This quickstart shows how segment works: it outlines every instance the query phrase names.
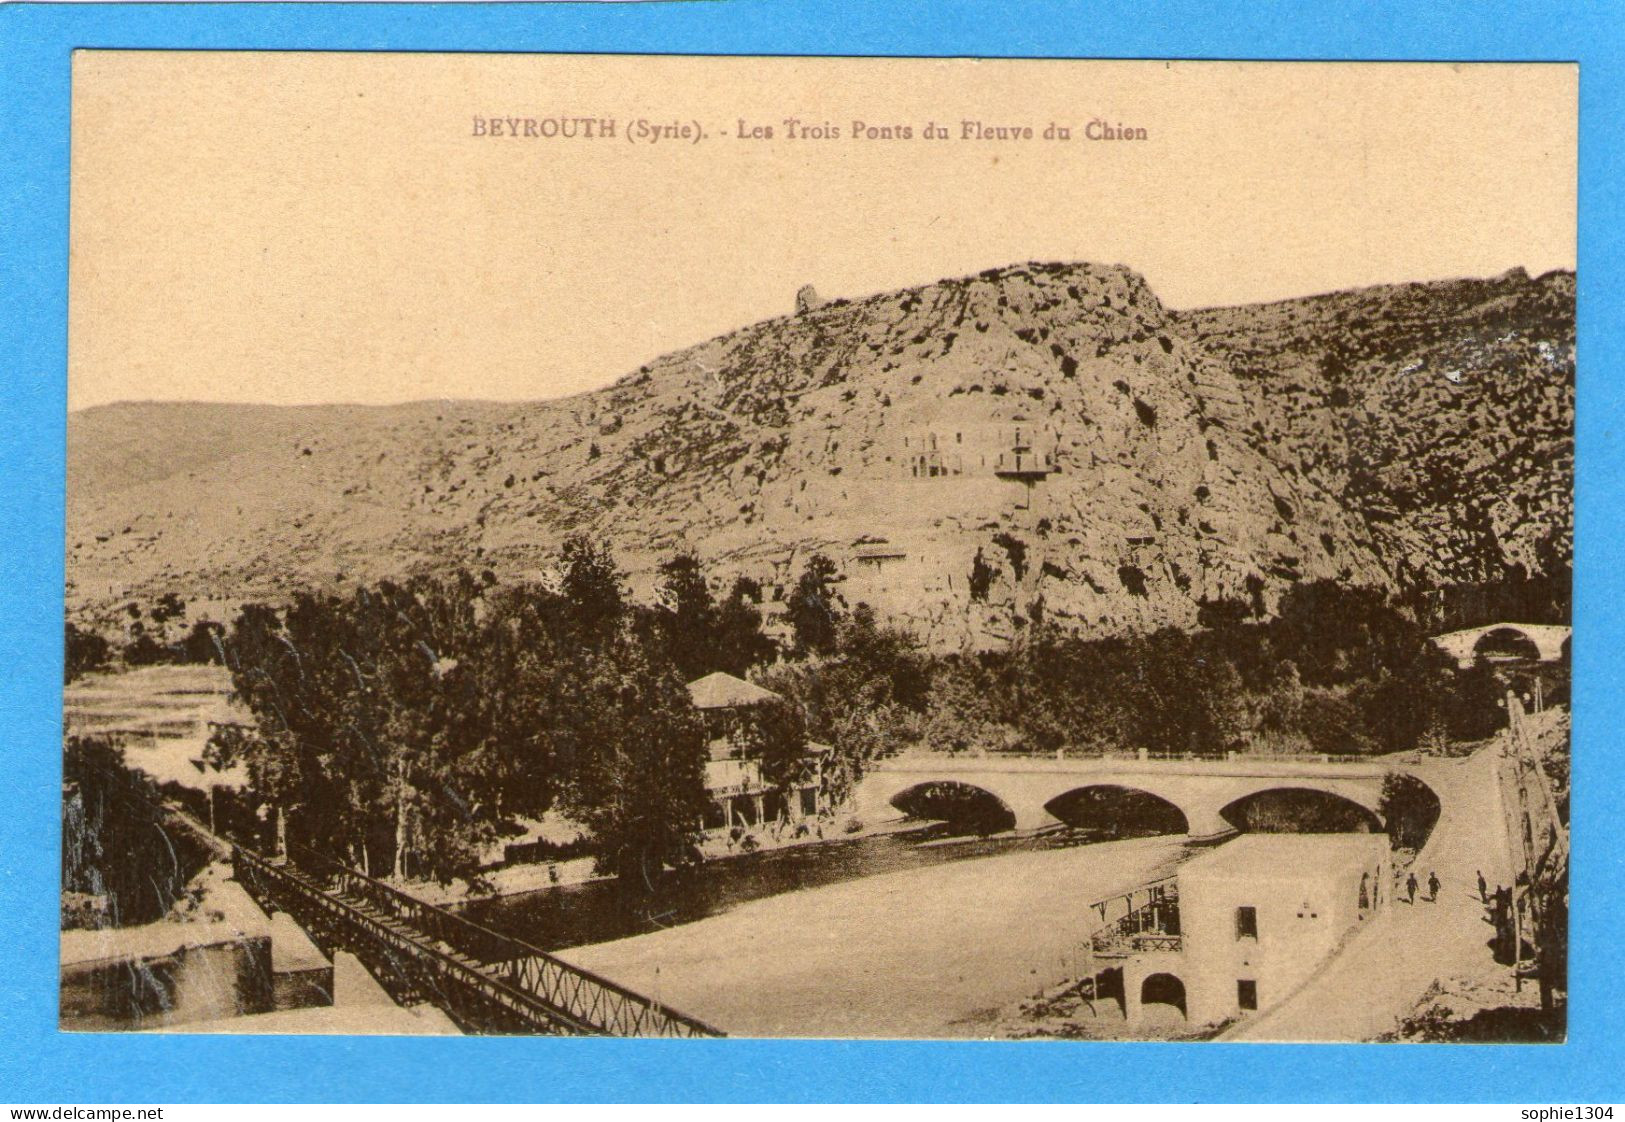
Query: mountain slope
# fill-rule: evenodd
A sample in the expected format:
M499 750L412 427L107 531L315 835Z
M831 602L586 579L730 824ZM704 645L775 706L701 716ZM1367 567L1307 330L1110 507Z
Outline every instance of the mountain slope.
M1369 526L1378 552L1402 576L1442 583L1495 579L1513 565L1533 574L1569 558L1572 548L1575 295L1573 274L1556 273L1534 280L1516 269L1500 278L1384 287L1250 307L1195 311L1178 317L1203 346L1221 356L1251 399L1258 403L1251 431L1257 447L1337 497Z
M427 403L387 408L117 405L69 417L69 609L103 617L125 599L175 590L188 599L277 597L302 584L330 585L460 565L514 576L545 571L564 534L582 529L610 540L642 591L660 559L691 547L720 574L750 574L766 586L769 609L810 551L828 552L845 570L844 594L906 619L939 645L1002 642L1037 614L1100 634L1194 622L1198 600L1225 595L1269 601L1291 582L1322 577L1382 582L1401 570L1449 576L1534 554L1534 543L1569 531L1562 463L1572 463L1572 277L1522 278L1378 289L1256 307L1171 313L1130 269L1082 264L1016 266L853 302L804 300L802 309L659 359L602 391L539 404ZM1432 484L1441 463L1487 470L1450 491ZM1439 527L1456 510L1470 514L1470 530Z

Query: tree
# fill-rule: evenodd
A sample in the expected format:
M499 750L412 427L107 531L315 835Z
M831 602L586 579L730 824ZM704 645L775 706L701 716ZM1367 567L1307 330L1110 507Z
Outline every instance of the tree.
M998 573L997 569L986 561L982 548L978 547L972 562L972 566L968 579L968 588L971 602L985 602L994 580Z
M1237 598L1222 597L1217 599L1202 598L1198 606L1198 623L1201 627L1216 630L1224 630L1239 627L1245 624L1253 615L1251 606L1247 601Z
M923 744L933 751L960 752L978 750L1000 751L1012 748L1020 737L1016 730L1003 721L997 707L997 695L989 674L980 660L969 656L953 656L939 664L932 675L928 701L922 723L921 733Z
M127 766L122 748L106 737L68 737L63 748L62 889L106 898L105 920L112 926L150 923L163 917L181 894L186 883L209 860L209 852L189 830L173 828L166 820L158 787L145 773Z
M605 637L621 619L625 603L621 573L607 545L597 544L583 534L574 534L565 539L561 553L562 569L560 589L577 622L588 635Z
M1130 679L1128 696L1132 701L1137 743L1156 751L1216 756L1237 745L1243 732L1242 681L1233 664L1194 642L1191 637L1169 630L1131 642L1136 670Z
M662 620L668 649L680 672L690 679L698 678L719 668L716 648L718 611L698 559L691 553L682 553L660 564L657 590L662 606Z
M761 631L761 615L755 604L760 595L760 585L746 577L737 577L727 596L719 602L713 596L698 559L686 552L664 562L659 568L657 619L665 648L689 681L719 670L742 677L752 668L773 659L776 647Z
M815 553L809 558L786 602L786 614L792 628L797 648L804 653L827 653L834 649L844 604L834 586L840 577L835 563L823 553Z
M158 643L148 631L137 621L132 627L132 638L123 649L122 658L126 665L133 667L143 667L173 661L173 652Z
M728 594L717 606L714 650L715 668L742 677L752 668L769 663L777 656L777 645L762 631L762 617L759 608L761 589L757 581L741 576L736 578Z
M1384 776L1378 808L1393 846L1416 851L1422 848L1436 823L1441 811L1439 799L1429 786L1413 776L1399 772L1389 772Z
M223 639L225 630L220 624L206 620L197 620L179 645L182 661L193 664L221 663L223 659Z
M664 866L687 862L699 837L700 823L709 803L703 774L709 751L705 728L674 665L652 661L646 648L625 637L587 655L584 677L559 731L570 776L563 801L567 811L591 830L598 866L632 885L652 886Z
M853 614L838 621L828 654L778 666L763 674L761 683L787 699L803 715L808 735L835 748L823 771L826 788L833 802L840 802L864 773L870 760L898 752L919 739L930 687L929 665L909 633L879 625L868 608L861 605Z
M150 614L154 622L162 626L173 620L183 618L187 609L185 603L178 595L171 591L162 595L151 609Z
M104 668L111 658L111 646L101 635L80 628L70 622L65 625L64 662L65 683L70 683L87 673Z
M1279 656L1295 660L1306 686L1345 684L1356 679L1378 677L1383 670L1396 671L1410 663L1426 639L1414 622L1395 609L1380 590L1367 587L1347 587L1328 580L1293 585L1281 598L1276 619L1268 627Z
M812 777L814 765L808 754L808 743L804 720L796 707L782 700L765 702L746 708L734 736L744 756L759 759L764 780L779 791L787 793L807 783Z

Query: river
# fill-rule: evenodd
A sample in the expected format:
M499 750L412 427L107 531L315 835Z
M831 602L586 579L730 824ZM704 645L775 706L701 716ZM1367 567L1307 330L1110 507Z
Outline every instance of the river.
M725 913L742 904L781 894L875 876L996 855L1076 847L1088 843L1087 837L1066 831L982 838L950 836L947 827L938 823L903 832L835 840L721 858L665 874L650 892L632 892L615 880L600 880L468 903L460 911L470 919L550 951L656 932Z

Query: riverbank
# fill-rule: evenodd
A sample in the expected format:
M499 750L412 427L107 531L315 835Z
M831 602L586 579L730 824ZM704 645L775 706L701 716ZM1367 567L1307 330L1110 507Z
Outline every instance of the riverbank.
M1189 853L1182 838L1162 837L979 857L778 894L679 927L559 952L560 956L739 1036L961 1038L988 1037L1006 1005L1069 976L1089 925L1091 901L1171 872Z
M613 875L599 872L591 856L562 861L515 864L484 875L485 886L478 890L463 879L444 885L431 881L409 881L397 887L421 901L443 907L499 901L551 890L614 880ZM798 837L788 833L780 839L769 837L748 851L721 838L707 840L699 849L707 862L726 861L756 854L816 846L826 846L864 838L879 837L919 830L930 824L915 820L900 818L848 830L847 823L855 820L847 816L823 828L823 834L811 833Z

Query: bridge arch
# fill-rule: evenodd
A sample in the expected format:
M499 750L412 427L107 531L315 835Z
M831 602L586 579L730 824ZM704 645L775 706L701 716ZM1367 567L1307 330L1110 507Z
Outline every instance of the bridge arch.
M954 780L942 779L917 783L898 792L890 798L890 805L910 817L943 822L984 835L1011 830L1016 824L1016 815L1010 806L997 795L983 787Z
M1056 796L1044 804L1045 811L1067 826L1112 837L1131 837L1166 834L1184 834L1189 832L1189 818L1183 809L1170 799L1139 787L1101 782L1075 787Z
M1261 788L1233 800L1219 810L1222 819L1241 832L1278 833L1321 833L1380 832L1383 828L1382 820L1374 809L1340 792L1310 785L1281 785Z
M1457 661L1459 667L1466 669L1482 658L1500 658L1547 662L1556 662L1567 658L1571 629L1568 625L1501 622L1433 636L1430 641Z
M1475 641L1472 648L1472 656L1475 661L1485 660L1500 661L1539 661L1543 654L1540 645L1523 629L1511 626L1501 626L1485 630Z

